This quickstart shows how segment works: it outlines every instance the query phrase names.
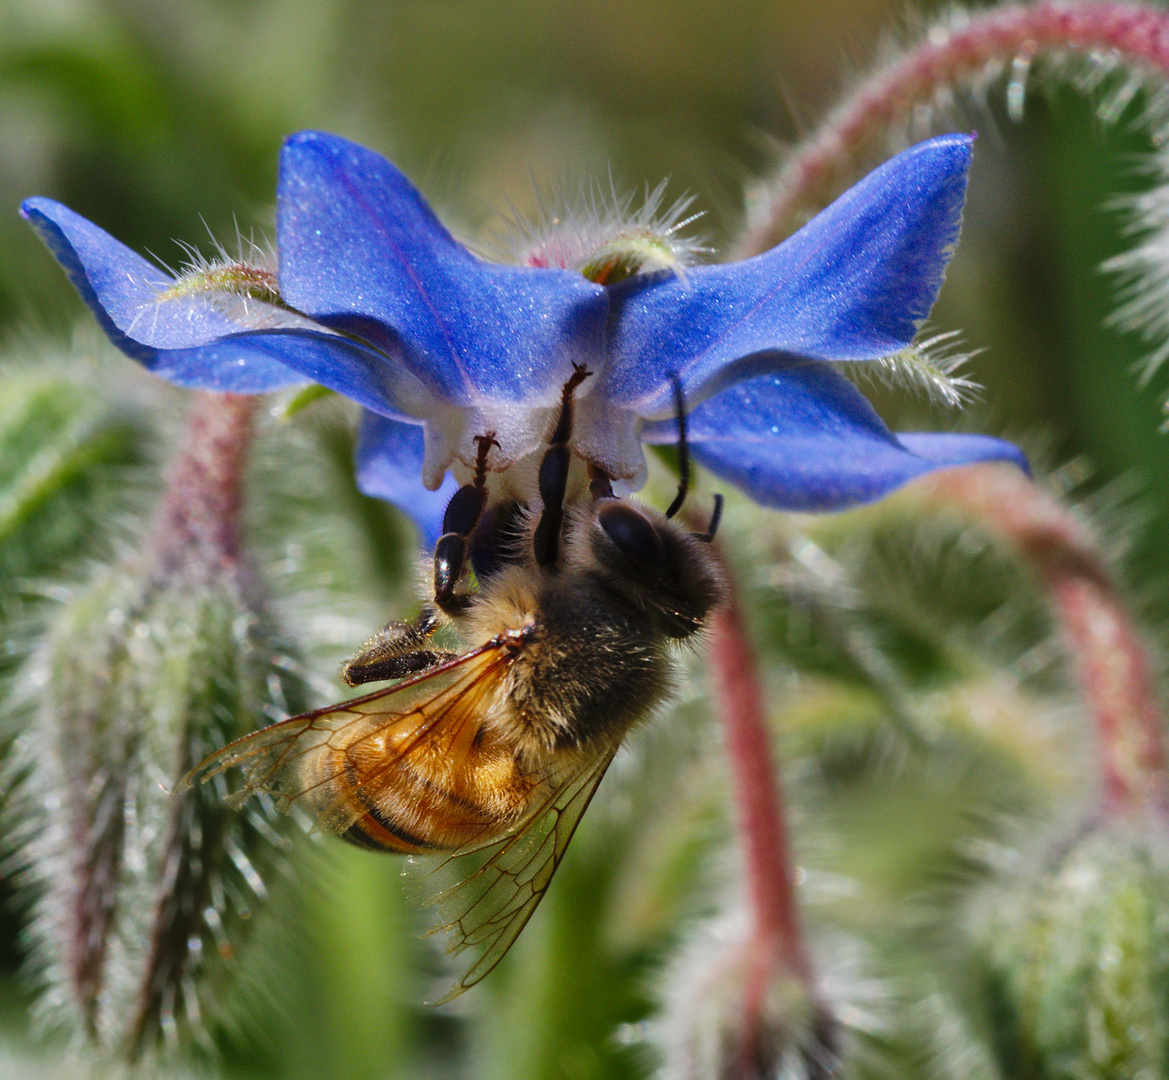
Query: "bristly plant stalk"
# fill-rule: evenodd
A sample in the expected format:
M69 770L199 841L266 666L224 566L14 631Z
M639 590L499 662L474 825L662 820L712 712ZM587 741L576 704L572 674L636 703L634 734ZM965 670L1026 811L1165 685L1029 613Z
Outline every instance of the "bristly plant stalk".
M1012 79L1027 79L1032 64L1046 56L1085 57L1102 55L1135 71L1169 77L1169 12L1149 6L1108 3L1048 3L1010 4L980 12L961 11L932 24L891 62L867 78L817 128L814 137L794 149L766 188L753 222L742 235L734 253L738 259L756 255L789 235L816 211L830 202L896 134L914 122L916 110L928 109L960 92L979 89L988 78L1010 70Z
M970 466L939 473L922 480L919 490L964 512L1017 549L1040 580L1073 657L1084 698L1094 722L1098 745L1101 797L1106 811L1129 813L1152 811L1169 817L1169 763L1166 755L1164 718L1157 699L1149 659L1096 542L1069 509L1017 471L988 466Z
M784 810L779 772L776 766L756 660L733 580L728 568L728 599L712 621L710 655L714 687L722 718L743 847L750 924L744 950L749 966L744 984L741 1020L740 1072L744 1076L755 1075L755 1066L764 1054L764 1003L772 982L785 977L800 983L808 1000L816 1000L812 967L801 926L796 892L797 877Z
M173 571L177 560L181 565L237 569L240 551L240 510L243 502L244 476L258 396L204 392L194 395L187 421L183 444L169 470L166 491L155 522L152 553L160 572Z
M229 1005L221 985L236 974L236 950L266 892L262 874L281 854L263 810L241 815L225 807L226 784L171 797L178 780L213 749L306 703L304 689L242 553L239 525L257 397L204 393L194 396L183 441L174 457L154 522L136 553L94 574L57 613L32 676L39 687L39 721L46 752L25 766L25 804L44 815L43 828L27 847L29 874L41 897L33 930L45 988L43 1008L48 1020L77 1032L102 1057L134 1061L212 1038L212 1019Z
M244 496L244 482L258 396L203 392L193 395L181 445L167 472L165 493L156 516L152 539L146 550L146 580L166 587L166 582L206 583L211 589L237 590L246 609L255 601L246 568L240 561L240 517ZM203 849L227 844L222 812L201 816L190 796L170 800L162 846L164 853L150 930L150 939L132 1017L128 1017L124 1053L132 1060L142 1055L169 1024L167 996L187 979L189 939L202 930L202 910L211 900L216 852ZM197 765L198 742L188 732L179 769ZM211 719L192 715L195 724Z

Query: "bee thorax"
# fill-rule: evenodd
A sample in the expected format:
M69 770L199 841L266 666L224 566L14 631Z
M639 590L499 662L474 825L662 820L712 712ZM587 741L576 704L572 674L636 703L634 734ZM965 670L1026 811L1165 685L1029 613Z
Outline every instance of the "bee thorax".
M671 665L662 643L638 613L614 601L613 596L586 575L567 581L547 577L536 595L522 652L509 673L507 689L494 720L504 740L512 740L522 756L534 765L548 755L575 748L592 753L615 744L669 692Z

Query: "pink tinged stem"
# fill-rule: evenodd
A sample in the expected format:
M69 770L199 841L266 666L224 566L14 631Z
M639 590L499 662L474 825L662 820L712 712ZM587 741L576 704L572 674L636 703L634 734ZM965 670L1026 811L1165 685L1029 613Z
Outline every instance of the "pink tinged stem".
M133 759L137 751L140 717L108 717L66 704L60 719L62 764L69 789L67 805L71 867L64 950L72 994L88 1036L97 1039L104 989L108 981L109 946L118 918L119 893L126 859L125 807L132 794ZM183 441L168 471L167 483L144 554L146 572L155 583L168 577L195 574L199 580L238 572L238 525L247 452L257 398L206 393L194 396ZM103 652L106 677L125 652L125 640L112 630Z
M721 709L744 850L752 924L746 952L753 962L744 994L742 1059L745 1076L752 1061L758 1060L763 1002L769 985L778 976L792 976L811 991L812 970L801 929L796 894L796 875L764 705L764 697L743 615L728 572L728 600L712 620L711 656L716 692Z
M822 122L815 137L800 147L768 186L769 199L759 221L740 240L734 257L743 258L767 250L827 203L852 180L861 164L897 126L912 117L914 110L949 92L974 85L987 71L1018 61L1024 64L1044 52L1084 53L1103 52L1143 69L1169 76L1169 11L1137 5L1043 2L1034 4L1004 6L931 27L921 42L868 80Z
M1149 659L1093 539L1069 510L1018 471L1006 466L980 465L941 471L919 482L926 494L958 507L1007 540L1024 556L1042 583L1074 659L1084 697L1093 717L1098 741L1101 793L1106 809L1116 812L1138 812L1149 808L1169 816L1169 764L1166 753L1164 719L1156 697Z
M194 395L182 444L168 471L165 494L156 520L153 551L159 570L164 573L199 566L209 569L234 569L240 553L239 520L243 497L244 475L258 400L257 396L203 392Z
M255 411L260 400L257 396L204 392L193 395L183 439L167 471L165 492L154 523L153 542L148 548L149 570L156 581L168 579L195 581L216 589L232 578L249 593L250 579L240 557L240 520ZM149 944L132 1015L126 1018L123 1052L129 1061L137 1061L163 1029L169 994L174 994L190 964L190 944L208 900L209 872L222 837L223 820L217 815L201 817L190 793L171 802L162 839L164 854L148 931ZM196 763L188 757L193 744L187 732L178 762L179 774Z

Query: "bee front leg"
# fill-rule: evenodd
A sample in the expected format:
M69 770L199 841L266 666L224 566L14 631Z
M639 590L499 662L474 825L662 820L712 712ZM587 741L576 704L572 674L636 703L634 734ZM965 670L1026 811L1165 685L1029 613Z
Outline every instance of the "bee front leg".
M396 679L423 672L455 657L457 653L430 647L429 639L439 625L439 614L433 607L425 606L416 620L389 623L366 643L361 650L342 664L341 677L350 687L372 682Z
M483 515L487 500L486 476L487 468L487 457L491 447L499 445L491 433L477 437L478 453L474 482L461 487L449 501L444 515L443 532L436 545L434 557L434 602L445 614L456 615L465 612L472 602L471 597L455 590L466 568L468 541Z
M563 505L567 487L571 457L568 444L572 433L573 417L573 396L576 388L593 373L583 365L573 362L574 372L563 388L561 407L556 424L549 438L538 476L539 491L543 508L533 536L533 553L538 566L549 568L554 567L559 560L561 535L564 519Z
M487 500L487 457L492 446L499 446L491 433L476 437L478 452L474 481L461 487L450 500L444 513L443 532L436 545L434 556L434 603L424 607L415 621L389 623L363 646L361 650L342 665L341 677L350 686L405 677L422 672L456 657L455 653L430 647L429 639L439 625L439 611L454 617L465 612L472 602L471 596L455 591L466 569L468 541L483 516Z

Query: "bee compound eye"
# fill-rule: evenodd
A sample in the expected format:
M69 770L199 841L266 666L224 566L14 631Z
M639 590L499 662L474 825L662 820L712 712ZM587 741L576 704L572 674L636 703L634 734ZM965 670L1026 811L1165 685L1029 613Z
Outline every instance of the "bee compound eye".
M662 555L662 545L656 526L636 509L624 503L614 502L602 506L598 512L599 523L610 540L627 556L639 563L648 564L658 563Z

